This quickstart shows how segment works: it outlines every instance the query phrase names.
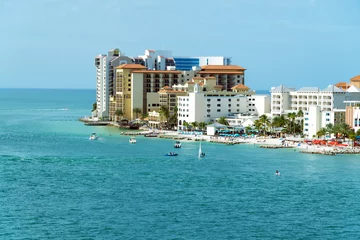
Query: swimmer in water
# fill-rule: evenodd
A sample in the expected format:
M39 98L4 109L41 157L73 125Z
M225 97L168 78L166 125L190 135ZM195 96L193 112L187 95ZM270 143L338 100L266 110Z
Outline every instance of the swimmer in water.
M280 174L281 173L277 170L276 169L275 175L279 176Z

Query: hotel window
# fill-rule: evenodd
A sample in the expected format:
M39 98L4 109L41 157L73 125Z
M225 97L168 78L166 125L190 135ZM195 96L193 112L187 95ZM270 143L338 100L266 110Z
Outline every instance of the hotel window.
M221 104L217 104L217 107L221 107Z
M210 100L212 99L207 99L208 102L212 101Z
M128 88L128 91L131 91L131 88Z
M231 112L231 109L228 109L228 112Z
M239 101L239 99L236 100Z
M239 107L239 104L237 104L237 107Z
M326 113L326 116L330 116L330 113Z
M330 119L326 119L326 121L330 121Z
M217 108L217 112L220 112L222 110L218 109Z
M210 117L212 115L207 115L207 117Z
M229 102L231 102L231 99L228 99Z
M209 108L207 111L208 113L212 111L210 110Z
M217 101L221 101L221 99L217 99Z
M309 129L305 129L303 130L307 132L308 130Z
M229 107L231 107L231 104L228 104Z

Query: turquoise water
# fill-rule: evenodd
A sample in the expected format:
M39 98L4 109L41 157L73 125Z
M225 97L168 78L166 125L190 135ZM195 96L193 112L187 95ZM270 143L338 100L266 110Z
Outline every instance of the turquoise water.
M203 143L202 148L206 155L204 159L197 159L198 143L184 142L182 149L174 149L172 141L160 139L137 137L138 144L130 145L127 137L120 136L117 128L85 126L75 119L89 114L96 94L91 90L18 90L0 89L0 239L357 239L359 235L360 160L359 156L333 156L305 155L289 150L260 149L251 145L228 146ZM91 132L97 132L100 137L98 141L88 141ZM164 157L167 151L178 151L179 157ZM280 169L281 177L273 176L276 169Z

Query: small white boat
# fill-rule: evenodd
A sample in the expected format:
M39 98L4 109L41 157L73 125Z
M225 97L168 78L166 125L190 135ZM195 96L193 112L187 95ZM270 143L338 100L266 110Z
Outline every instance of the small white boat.
M134 144L136 143L136 138L134 137L130 137L129 142L129 143Z
M97 140L98 138L98 137L96 133L92 133L89 138L89 140Z
M202 152L201 143L200 141L199 151L198 156L199 158L204 157L205 157L205 154L206 153Z
M180 141L176 141L174 145L174 148L181 148L181 142Z

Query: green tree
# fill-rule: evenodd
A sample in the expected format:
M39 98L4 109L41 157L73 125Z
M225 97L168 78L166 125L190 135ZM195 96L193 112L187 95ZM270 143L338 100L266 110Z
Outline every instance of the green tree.
M252 131L252 127L248 126L246 126L245 129L246 134L248 134Z
M360 130L359 128L356 132L356 136L360 136Z
M259 121L260 121L263 127L264 133L265 136L266 134L266 132L271 123L270 120L267 115L264 114L259 117Z
M192 122L191 125L193 129L196 129L198 126L198 122L196 121L194 122Z
M206 127L206 123L204 122L200 122L198 125L201 130L204 130Z
M343 138L344 139L350 135L353 131L348 124L344 123L338 123L340 124L336 124L334 128L335 128L337 133L341 135Z
M178 109L176 105L173 110L173 114L171 114L171 116L169 118L169 123L172 127L177 126L178 120Z
M137 119L140 113L141 114L142 114L142 110L139 108L134 108L133 111L134 115L135 113L136 119Z
M187 131L190 125L188 122L184 121L183 123L183 127L185 127L186 131Z
M263 128L263 123L258 119L254 121L254 125L255 129L259 132L257 133L261 133Z
M326 135L327 133L327 129L325 128L321 128L316 134L318 138L319 138Z
M95 103L97 102L93 103L92 110L93 111L97 109L97 103Z
M356 136L355 132L351 131L348 136L351 141L352 141L352 145L354 148L355 139L356 141Z
M143 120L149 117L149 114L147 113L142 113L140 118Z
M222 118L221 116L217 122L224 125L229 126L229 124L225 117L223 116Z
M289 121L289 132L295 134L296 129L295 128L295 120L297 115L294 111L293 113L289 113L288 112L287 117Z
M121 109L117 109L115 112L116 120L114 121L118 121L117 117L118 119L120 117L121 119L123 115L124 115L122 110Z
M277 116L272 119L272 127L277 128L281 128L279 127L285 128L287 123L287 121L285 117L283 116L285 115L280 115L282 116Z

